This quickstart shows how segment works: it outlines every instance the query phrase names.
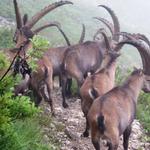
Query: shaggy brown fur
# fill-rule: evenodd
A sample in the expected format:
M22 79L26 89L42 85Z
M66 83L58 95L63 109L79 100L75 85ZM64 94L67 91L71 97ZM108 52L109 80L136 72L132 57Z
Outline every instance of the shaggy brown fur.
M106 67L103 69L86 78L83 84L80 89L81 101L81 107L84 114L86 118L86 129L84 133L83 134L84 137L86 137L90 134L88 133L89 127L89 125L87 119L87 115L90 108L93 102L96 97L101 96L107 92L114 87L115 78L116 64L116 59L119 55L115 52L111 54L108 54L110 58L109 59Z
M137 99L140 92L143 87L145 87L145 76L142 71L143 70L137 70L135 71L134 71L123 85L114 88L110 91L102 96L103 97L98 97L93 103L89 111L88 115L88 119L91 129L91 134L92 142L96 150L100 150L99 139L102 138L107 140L108 144L109 150L117 150L119 142L119 136L123 134L123 142L124 150L128 150L128 144L129 138L131 131L131 125L135 117Z

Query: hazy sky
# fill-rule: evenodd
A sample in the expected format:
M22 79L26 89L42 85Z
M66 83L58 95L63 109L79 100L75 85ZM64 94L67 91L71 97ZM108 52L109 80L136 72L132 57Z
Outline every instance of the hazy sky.
M101 4L106 5L112 9L114 11L118 18L120 23L121 31L124 31L132 33L141 33L146 35L150 40L150 0L72 0L75 4L76 5L82 9L83 9L83 13L88 10L88 11L92 11L88 14L92 15L89 18L96 14L96 16L104 17L109 17L108 12L102 8L96 7ZM132 55L130 54L131 50L134 51L134 58L136 58L135 64L138 64L136 63L141 61L141 60L138 53L136 49L132 47L131 49L130 46L128 51L127 52L126 47L124 47L123 53L129 56L132 62L133 53ZM128 64L129 62L128 60L128 62L124 62L125 64L127 63ZM125 56L120 56L123 57Z
M150 37L150 0L72 0L73 2L81 7L83 7L83 9L88 7L92 9L92 8L100 14L103 10L97 7L97 5L102 4L104 4L108 6L114 10L119 19L121 26L121 28L130 28L130 33L131 31L136 32L141 32L145 34Z

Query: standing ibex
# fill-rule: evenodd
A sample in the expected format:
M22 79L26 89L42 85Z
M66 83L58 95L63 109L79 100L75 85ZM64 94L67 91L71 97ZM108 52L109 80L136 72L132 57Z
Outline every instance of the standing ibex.
M83 84L80 89L81 101L81 107L83 112L86 119L86 128L83 134L84 137L88 137L89 135L89 125L87 119L87 115L90 108L95 98L101 96L113 88L115 84L115 80L116 64L116 58L120 55L114 51L111 52L108 52L109 57L110 57L106 66L104 66L104 68L95 72L94 74L86 78Z
M100 67L103 60L103 57L108 50L107 48L107 44L105 40L101 40L100 42L92 41L88 41L80 45L68 48L68 50L65 55L63 64L62 81L62 89L63 105L68 106L65 99L65 91L67 79L67 77L71 76L71 77L75 78L78 84L78 86L79 88L82 84L84 80L84 78L87 74L89 72L94 72ZM116 36L116 33L120 32L120 27L118 19L112 10L106 6L103 6L110 14L113 20L114 24L113 34L112 41L111 39L109 40L111 47L115 48L116 44L119 40L119 36Z
M19 48L19 46L23 45L23 44L28 42L28 46L27 44L26 48L27 49L32 45L29 39L33 37L33 35L40 31L46 27L54 25L55 26L56 26L63 35L67 43L67 46L54 48L49 48L45 54L43 55L47 56L52 64L53 70L53 76L60 76L62 62L64 58L64 54L67 48L71 45L70 42L64 33L60 28L57 22L57 25L55 22L50 24L45 25L37 29L32 32L31 29L36 22L47 13L57 7L66 4L72 4L72 2L67 1L63 1L57 2L52 4L47 7L46 7L38 13L28 21L26 15L25 16L22 22L21 17L19 10L17 6L16 0L14 0L15 11L16 13L17 28L16 32L14 36L14 41L16 41L16 47ZM83 24L83 31L80 38L79 43L80 44L83 42L85 34L85 27ZM23 26L22 24L23 21Z
M86 129L83 134L84 137L87 137L89 134L88 129L89 131L89 125L87 119L87 115L90 108L92 104L94 99L101 96L113 88L115 83L116 62L115 56L116 57L120 55L115 51L109 52L110 59L109 57L108 60L108 64L106 60L106 62L105 62L107 65L102 70L98 71L91 76L86 78L83 84L80 89L81 101L81 107L85 117L86 117ZM135 37L140 39L144 41L149 45L150 45L148 40L144 35L138 34L134 34L134 38ZM122 32L118 34L121 34L125 36L124 39L127 38L126 40L128 39L132 39L133 37L131 36L126 36L129 34L125 33L122 33ZM122 44L118 44L119 47L121 47L124 45ZM102 33L102 30L101 32L98 33Z
M136 47L138 50L141 56L143 64L143 70L139 69L132 72L132 73L124 83L120 86L114 88L105 94L101 97L97 98L93 103L89 111L88 116L88 121L90 125L91 129L91 134L92 142L96 150L100 150L100 147L99 142L100 138L108 140L107 141L107 145L109 148L109 150L117 150L119 143L119 136L123 134L123 144L124 150L127 150L128 148L129 137L131 132L131 125L135 117L136 107L138 96L141 90L141 89L145 92L150 92L150 71L149 66L150 52L150 48L145 47L134 35L133 37L126 35L130 38L121 42L117 44L119 45L130 44Z

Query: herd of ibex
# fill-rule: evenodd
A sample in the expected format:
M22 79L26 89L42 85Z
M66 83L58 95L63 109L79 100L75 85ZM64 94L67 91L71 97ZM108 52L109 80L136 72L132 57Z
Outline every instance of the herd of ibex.
M93 41L84 41L85 33L85 27L83 24L83 31L80 39L78 43L73 46L61 28L60 24L57 22L51 22L36 29L32 29L35 24L44 16L51 11L58 7L69 4L74 4L69 1L60 1L49 5L37 13L29 21L26 13L22 19L18 5L16 0L13 0L16 17L16 30L13 39L16 45L14 49L9 53L12 58L19 49L19 53L20 61L16 62L15 69L16 73L21 73L23 77L22 81L15 88L15 96L20 93L24 94L25 91L29 89L33 91L36 106L38 106L42 99L46 101L50 104L52 115L55 115L51 93L53 86L53 76L59 76L62 88L63 107L69 107L65 99L66 93L70 94L70 91L72 78L76 79L78 86L78 90L81 101L81 107L86 119L86 128L83 134L84 138L89 136L89 128L91 131L91 137L93 145L96 150L100 150L100 145L99 143L100 139L105 139L109 150L117 150L119 142L119 137L123 134L123 144L124 150L128 149L129 138L131 131L131 125L135 117L136 107L138 96L141 90L145 92L150 92L150 43L147 37L142 34L132 34L125 32L120 32L120 25L117 17L113 11L108 7L104 5L98 5L105 9L109 13L113 20L113 24L104 18L96 17L95 18L104 23L110 31L111 35L107 35L106 29L102 28L98 29L94 36ZM66 41L67 45L62 47L49 48L37 62L38 67L36 72L30 70L30 71L24 56L28 49L32 47L32 42L29 40L37 33L46 28L52 26L57 27ZM135 69L124 83L120 86L115 86L115 76L117 59L120 55L120 51L124 44L129 44L137 48L142 60L143 69ZM99 34L100 38L97 38Z

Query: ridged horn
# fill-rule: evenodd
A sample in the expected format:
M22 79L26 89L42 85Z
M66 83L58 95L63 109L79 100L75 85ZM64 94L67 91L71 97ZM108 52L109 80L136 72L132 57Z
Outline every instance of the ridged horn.
M95 34L94 33L93 40L96 40L96 38L98 34L101 34L101 32L106 32L104 28L100 28Z
M141 56L142 60L143 68L144 72L146 75L150 75L150 66L149 62L150 58L150 49L146 47L145 46L142 42L141 44L141 41L140 41L135 38L134 37L133 35L132 39L127 39L118 43L118 45L121 44L121 45L128 44L132 45L137 48ZM131 38L131 35L129 35L129 38Z
M99 5L99 7L103 7L104 8L108 11L112 18L114 26L114 34L116 34L116 33L120 32L120 25L118 19L113 10L112 10L108 7L104 5ZM113 36L113 40L118 41L119 41L119 37L117 36Z
M107 20L103 18L99 17L94 17L94 19L96 19L100 21L106 25L110 31L113 37L114 32L113 25Z
M82 44L83 43L85 36L85 26L86 25L82 24L82 31L79 42L77 43Z
M64 32L61 28L61 26L59 22L50 22L52 23L48 23L40 27L33 31L34 33L35 34L36 34L42 30L49 27L54 27L52 26L58 27L56 28L60 31L64 38L68 46L70 46L71 45L69 40L65 33Z
M58 27L59 32L60 31L64 38L68 46L71 46L71 44L68 38L62 29Z
M13 0L15 12L16 20L17 29L20 29L22 26L22 20L20 12L18 6L17 0Z
M26 24L26 26L30 28L30 29L44 16L49 12L56 8L62 6L63 5L70 4L74 4L72 2L68 1L58 1L60 2L56 2L51 4L43 9L32 17L31 20L29 20Z
M35 34L36 34L42 30L49 27L56 26L58 29L58 27L61 28L61 26L59 22L51 22L49 23L48 23L38 28L33 31L34 33Z
M101 33L104 38L104 40L106 44L106 48L109 52L111 49L110 45L107 35L102 31L101 30L100 35Z
M147 44L150 48L150 42L148 38L144 35L139 33L135 34L133 34L136 38L141 40L145 42L146 44L147 42Z

